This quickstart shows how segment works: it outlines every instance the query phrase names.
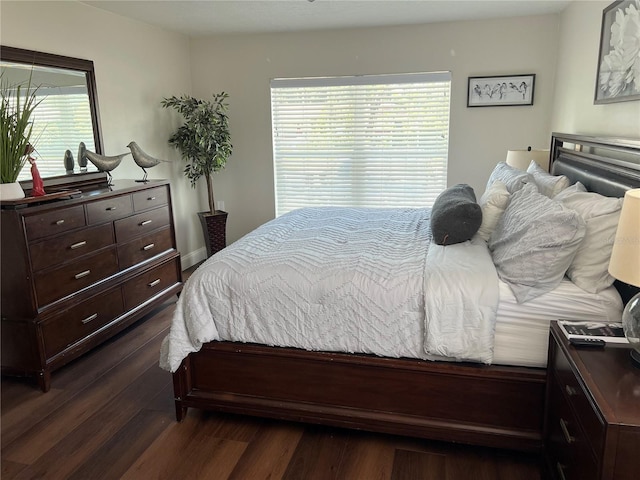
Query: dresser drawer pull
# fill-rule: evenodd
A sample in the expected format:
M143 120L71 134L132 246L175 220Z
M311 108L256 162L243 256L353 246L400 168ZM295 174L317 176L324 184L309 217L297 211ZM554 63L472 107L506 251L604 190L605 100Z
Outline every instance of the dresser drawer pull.
M558 474L558 476L560 480L566 480L566 478L564 472L565 466L563 465L559 462L556 463L556 467Z
M117 209L117 207L113 206L109 206L111 207L108 207L104 210L109 211L113 211Z
M94 314L82 320L82 324L86 324L94 320L99 316L97 315L99 314L95 313Z
M577 390L571 386L569 385L565 385L565 390L568 396L574 396L578 394Z
M559 423L564 436L568 444L572 444L575 440L575 439L569 432L567 426L567 422L563 419L561 418Z
M147 198L148 201L152 201L156 199L156 197L154 196L150 197Z
M144 220L146 221L142 221L139 225L141 226L145 226L152 223L152 220Z
M152 249L153 247L154 249L155 244L153 243L146 245L142 248L142 250L147 251Z
M55 225L60 225L64 224L65 220L63 219L59 219L61 220L57 220L55 223Z
M156 279L148 284L149 287L154 287L158 285L161 281L160 279Z
M80 279L90 274L91 271L90 270L86 270L84 271L79 273L75 275L75 279Z
M86 241L82 241L71 245L70 248L71 250L76 249L84 246L88 243Z

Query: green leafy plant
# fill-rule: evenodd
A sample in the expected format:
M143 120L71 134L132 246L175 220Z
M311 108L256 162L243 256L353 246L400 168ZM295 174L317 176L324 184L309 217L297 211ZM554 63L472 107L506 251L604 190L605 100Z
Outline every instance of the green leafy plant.
M215 212L215 202L212 181L212 175L225 167L226 163L232 152L233 147L231 143L226 101L228 94L224 92L213 95L213 101L200 100L186 95L179 97L166 98L160 103L163 107L176 109L184 118L184 124L169 138L169 142L181 151L182 158L187 162L184 172L185 176L190 180L192 187L195 187L197 180L204 176L206 180L210 212Z
M0 93L1 97L0 114L0 183L12 183L16 181L30 154L35 150L31 138L33 127L31 116L34 110L40 102L36 97L37 87L31 87L31 77L26 85L11 85L4 79L0 79Z

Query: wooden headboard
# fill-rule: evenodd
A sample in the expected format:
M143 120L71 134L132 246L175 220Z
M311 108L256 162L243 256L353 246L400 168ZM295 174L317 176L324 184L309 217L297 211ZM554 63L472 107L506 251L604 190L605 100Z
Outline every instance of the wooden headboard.
M550 172L555 175L566 175L573 183L580 181L589 191L596 192L609 197L623 197L626 191L633 188L640 188L640 140L634 139L612 138L553 133L550 151ZM640 289L616 280L615 284L625 303Z

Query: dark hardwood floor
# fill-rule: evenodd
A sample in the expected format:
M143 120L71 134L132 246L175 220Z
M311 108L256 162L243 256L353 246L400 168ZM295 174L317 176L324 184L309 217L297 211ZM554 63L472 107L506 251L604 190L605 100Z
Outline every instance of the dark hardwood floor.
M191 410L182 424L175 423L171 375L158 367L158 354L161 342L169 328L175 302L167 302L149 316L95 350L54 373L51 390L44 395L31 380L3 376L1 387L1 479L199 479L340 480L344 479L525 480L541 480L538 456L377 434Z

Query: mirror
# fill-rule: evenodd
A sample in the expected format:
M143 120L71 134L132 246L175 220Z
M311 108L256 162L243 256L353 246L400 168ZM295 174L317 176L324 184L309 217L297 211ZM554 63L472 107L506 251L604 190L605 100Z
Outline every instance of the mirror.
M31 85L38 88L37 92L39 103L32 116L33 122L33 130L32 137L36 150L37 167L47 187L64 186L84 182L88 179L105 176L95 166L88 162L86 169L81 169L78 163L78 153L80 142L84 143L87 149L101 154L103 149L97 99L94 69L92 61L4 46L0 46L0 67L3 80L10 85ZM30 189L31 173L27 162L19 178L25 189ZM73 173L66 169L64 159L66 150L70 150L74 158Z

